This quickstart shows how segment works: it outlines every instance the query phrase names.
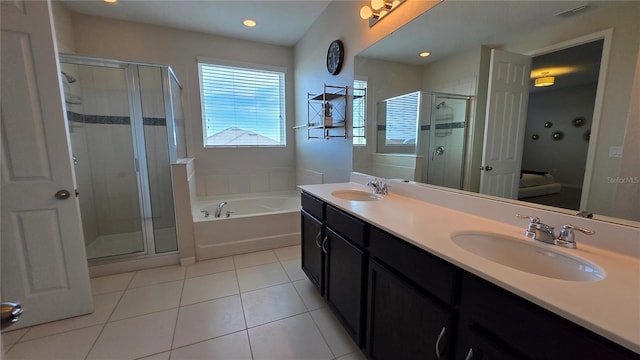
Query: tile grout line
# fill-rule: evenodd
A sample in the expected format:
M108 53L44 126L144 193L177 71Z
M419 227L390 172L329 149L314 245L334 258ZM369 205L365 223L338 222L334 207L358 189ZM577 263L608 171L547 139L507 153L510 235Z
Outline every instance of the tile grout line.
M172 333L170 346L168 351L170 352L169 357L171 357L171 353L173 350L173 346L175 339L177 328L177 326L181 310L181 304L185 286L186 285L187 277L187 268L185 267L184 273L182 281L182 288L180 292L180 296L178 300L178 305Z
M135 275L139 272L137 271L136 271L128 282L118 300L106 320L102 325L102 327L98 335L93 342L87 353L84 358L86 360L89 356L95 347L96 344L103 333L113 314L117 308L125 294L129 286L135 277Z
M253 349L251 344L251 340L249 334L248 327L244 305L242 297L242 292L240 288L239 279L238 277L237 270L235 262L235 257L232 257L232 261L234 265L234 271L236 279L236 282L238 290L238 294L243 315L244 325L245 323L245 328L244 330L246 334L247 340L249 346L250 354L252 359L254 358Z

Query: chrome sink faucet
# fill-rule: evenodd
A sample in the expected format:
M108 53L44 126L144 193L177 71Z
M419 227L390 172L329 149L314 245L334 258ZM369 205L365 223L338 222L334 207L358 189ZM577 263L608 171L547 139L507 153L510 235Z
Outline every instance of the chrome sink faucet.
M575 249L578 245L575 241L575 235L573 230L577 230L588 235L592 235L596 233L591 230L569 224L563 225L558 236L555 235L554 228L546 224L542 223L538 217L527 216L516 214L517 218L528 219L529 223L525 232L526 237L549 244Z
M220 202L217 206L216 210L215 211L214 217L216 218L220 218L221 214L221 212L223 208L227 203L228 202Z
M388 195L388 192L389 186L381 180L377 178L373 179L371 179L367 184L367 186L371 187L373 189L373 193L376 194Z

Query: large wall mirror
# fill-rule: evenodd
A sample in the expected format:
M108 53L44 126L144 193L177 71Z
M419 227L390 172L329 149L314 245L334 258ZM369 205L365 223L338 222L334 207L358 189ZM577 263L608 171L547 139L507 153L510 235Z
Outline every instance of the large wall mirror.
M356 56L354 73L359 85L367 88L367 118L366 139L354 144L352 170L379 177L411 180L421 183L530 203L568 213L587 212L600 219L639 226L640 217L640 144L637 140L640 129L632 93L640 84L637 71L640 37L640 2L598 1L585 4L572 1L444 1ZM420 57L422 52L431 52L428 57Z

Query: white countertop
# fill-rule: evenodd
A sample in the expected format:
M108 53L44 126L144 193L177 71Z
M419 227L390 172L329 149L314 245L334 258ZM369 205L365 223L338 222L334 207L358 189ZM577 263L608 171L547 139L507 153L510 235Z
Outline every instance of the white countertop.
M450 240L451 233L465 231L478 231L495 233L524 239L525 225L517 227L455 210L391 193L378 201L347 201L331 195L332 191L349 189L371 191L365 185L353 183L343 183L299 186L301 189L375 226L399 237L466 270L607 338L640 354L640 259L580 243L580 233L576 233L577 249L568 249L558 246L536 243L573 256L578 256L598 265L606 271L606 278L595 282L582 282L554 279L524 272L487 260L460 247Z

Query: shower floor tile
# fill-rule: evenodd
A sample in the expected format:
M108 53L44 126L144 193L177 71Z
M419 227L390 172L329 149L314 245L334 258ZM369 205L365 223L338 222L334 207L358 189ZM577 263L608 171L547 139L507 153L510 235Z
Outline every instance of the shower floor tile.
M365 358L327 307L326 303L300 269L300 246L294 246L231 257L202 261L188 267L169 266L101 277L91 279L95 311L91 314L2 333L2 341L6 359L144 359L148 360L199 359L233 360L240 359L294 359L303 358L360 360Z

